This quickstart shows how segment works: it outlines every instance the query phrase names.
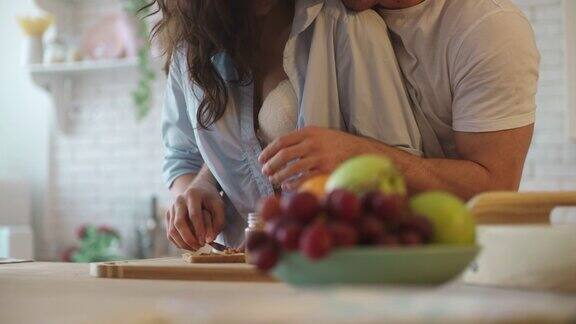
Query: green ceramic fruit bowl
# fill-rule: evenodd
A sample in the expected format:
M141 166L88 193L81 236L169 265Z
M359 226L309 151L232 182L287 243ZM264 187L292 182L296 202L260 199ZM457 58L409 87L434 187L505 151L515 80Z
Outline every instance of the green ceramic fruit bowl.
M480 249L477 245L430 245L429 246L388 248L378 247L360 247L333 251L329 257L320 261L312 262L299 253L284 254L273 272L274 276L282 281L296 286L342 284L391 284L434 285L444 283L455 278L464 271L475 258Z

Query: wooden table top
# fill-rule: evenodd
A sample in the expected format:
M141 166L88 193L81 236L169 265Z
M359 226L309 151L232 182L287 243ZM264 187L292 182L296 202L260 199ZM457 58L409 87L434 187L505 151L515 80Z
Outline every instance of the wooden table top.
M319 289L297 289L281 283L253 283L102 279L90 277L88 264L75 264L35 262L29 263L0 265L0 311L2 323L75 323L80 322L159 323L204 322L286 322L350 321L365 322L387 319L421 320L426 319L475 321L479 319L498 320L523 319L529 318L555 321L576 320L576 294L563 294L520 291L471 286L455 283L440 287L419 288L379 287L352 288L338 287ZM421 305L416 308L410 305Z

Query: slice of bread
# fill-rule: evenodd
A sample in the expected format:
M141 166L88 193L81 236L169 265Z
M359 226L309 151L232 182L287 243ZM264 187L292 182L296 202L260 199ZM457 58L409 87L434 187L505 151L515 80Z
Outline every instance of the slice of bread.
M245 263L245 254L243 253L224 254L216 253L202 253L200 254L186 253L182 255L184 261L190 263Z

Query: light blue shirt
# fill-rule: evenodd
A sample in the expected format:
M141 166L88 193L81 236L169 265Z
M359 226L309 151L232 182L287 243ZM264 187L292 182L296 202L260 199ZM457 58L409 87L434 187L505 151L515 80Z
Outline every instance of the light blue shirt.
M337 0L297 0L292 30L284 52L284 69L298 97L298 127L316 126L342 130L354 134L372 138L415 154L422 154L422 142L387 32L386 25L377 13L370 11L359 13L350 12ZM241 243L248 213L253 212L260 198L274 193L273 186L261 171L262 165L257 161L262 148L254 130L253 109L253 84L244 86L228 82L229 100L224 116L207 129L201 129L195 117L202 91L190 83L184 54L178 52L173 58L167 84L163 117L163 138L165 147L164 174L165 182L169 185L182 174L197 173L205 163L222 188L227 206L226 227L218 240L229 246L236 246ZM212 58L215 66L225 80L234 80L235 70L227 56L223 53Z

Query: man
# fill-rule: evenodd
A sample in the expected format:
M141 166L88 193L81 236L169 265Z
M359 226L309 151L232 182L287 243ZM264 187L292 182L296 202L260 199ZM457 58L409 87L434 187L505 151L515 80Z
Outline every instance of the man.
M510 0L342 0L352 10L365 10L374 7L387 23L397 58L403 74L425 144L425 157L418 157L401 151L374 140L323 128L306 128L278 139L267 147L260 157L264 174L268 175L273 183L282 184L284 189L294 189L300 182L316 174L330 172L342 161L354 155L375 153L390 156L405 175L409 189L413 192L428 190L447 190L467 199L487 190L518 190L525 159L532 138L535 115L535 97L538 77L539 57L531 27L527 19ZM303 172L308 175L295 181L292 177ZM300 163L288 163L298 158Z

